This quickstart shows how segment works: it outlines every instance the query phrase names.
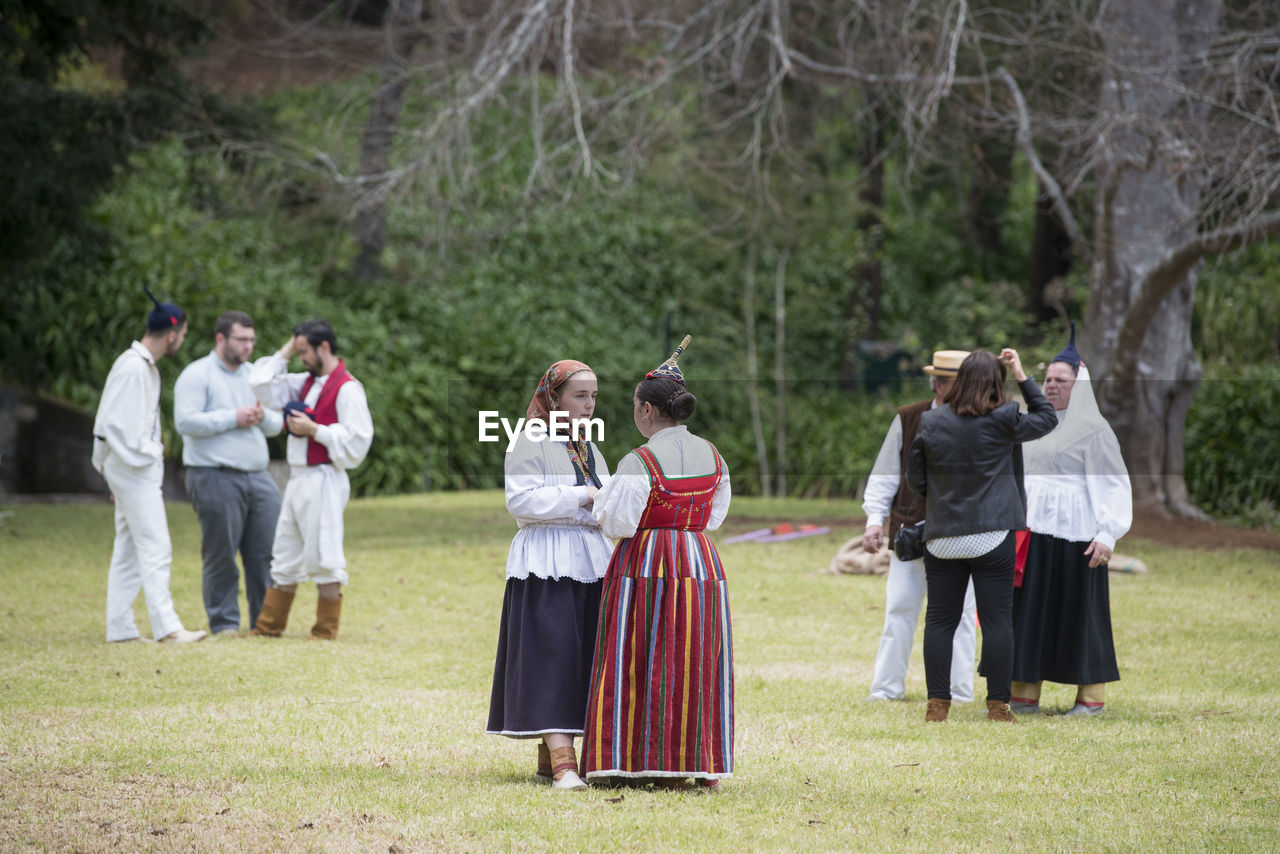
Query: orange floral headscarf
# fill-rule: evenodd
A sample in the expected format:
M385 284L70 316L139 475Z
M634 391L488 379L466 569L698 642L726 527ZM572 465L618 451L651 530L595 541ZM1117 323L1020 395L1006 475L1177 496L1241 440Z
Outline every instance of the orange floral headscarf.
M574 374L586 371L590 372L591 368L584 363L574 360L561 360L551 365L543 375L526 411L526 419L538 418L545 422L549 420L552 407L551 399L554 391Z

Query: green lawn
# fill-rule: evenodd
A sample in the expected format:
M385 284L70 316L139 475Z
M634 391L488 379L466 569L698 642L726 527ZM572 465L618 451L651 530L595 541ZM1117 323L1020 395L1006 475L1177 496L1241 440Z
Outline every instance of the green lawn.
M497 491L356 501L347 511L351 579L337 643L305 642L314 607L314 587L301 589L285 639L231 638L185 646L104 643L103 609L113 521L110 505L8 506L0 526L0 842L2 850L592 850L1195 849L1274 850L1280 847L1280 678L1276 664L1280 627L1280 555L1257 551L1192 552L1133 539L1120 545L1152 566L1151 575L1113 578L1112 601L1123 681L1109 688L1107 714L1098 720L1042 717L996 726L975 706L958 706L947 724L925 726L923 672L917 643L906 703L864 704L882 618L883 578L821 575L838 544L861 529L855 503L735 499L731 532L781 521L838 520L830 535L774 544L723 546L734 617L737 683L737 769L719 794L616 790L558 793L533 781L534 746L483 734L511 523ZM200 627L199 533L190 507L172 503L174 601L188 628ZM1063 711L1075 696L1072 687L1048 686L1045 707Z

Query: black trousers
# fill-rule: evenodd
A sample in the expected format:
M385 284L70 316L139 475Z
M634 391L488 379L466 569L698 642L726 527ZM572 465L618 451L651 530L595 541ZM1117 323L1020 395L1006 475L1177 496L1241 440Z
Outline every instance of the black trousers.
M972 578L982 639L982 662L987 681L987 700L1009 701L1013 655L1013 634L1012 621L1015 538L1011 532L1002 543L983 556L966 559L939 559L926 550L924 557L928 594L923 649L928 697L950 699L951 664L953 636L961 618L968 582Z

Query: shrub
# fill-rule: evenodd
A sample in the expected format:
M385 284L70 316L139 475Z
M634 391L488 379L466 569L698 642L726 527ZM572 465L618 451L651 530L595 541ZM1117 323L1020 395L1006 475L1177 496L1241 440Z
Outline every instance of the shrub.
M1280 519L1280 390L1280 365L1272 363L1247 367L1240 371L1215 370L1201 383L1188 417L1185 437L1187 486L1194 501L1223 517L1247 525L1275 525Z

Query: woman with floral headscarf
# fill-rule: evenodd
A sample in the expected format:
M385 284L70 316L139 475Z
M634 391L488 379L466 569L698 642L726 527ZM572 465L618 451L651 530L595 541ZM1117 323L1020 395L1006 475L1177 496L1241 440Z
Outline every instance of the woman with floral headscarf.
M583 732L592 657L594 651L603 576L613 547L591 514L597 491L609 481L608 466L587 435L575 435L572 428L567 442L552 435L539 442L523 431L504 460L506 507L519 526L507 556L505 592L487 732L518 739L540 738L538 776L551 779L557 791L586 787L578 774L573 738ZM597 377L585 363L562 359L546 370L528 407L526 419L550 424L553 412L569 424L591 420L598 391Z

